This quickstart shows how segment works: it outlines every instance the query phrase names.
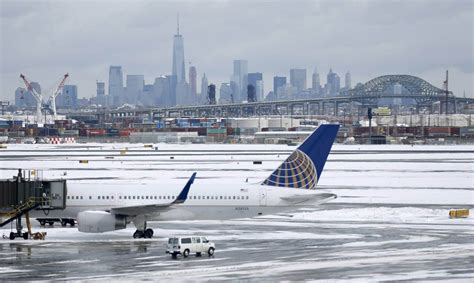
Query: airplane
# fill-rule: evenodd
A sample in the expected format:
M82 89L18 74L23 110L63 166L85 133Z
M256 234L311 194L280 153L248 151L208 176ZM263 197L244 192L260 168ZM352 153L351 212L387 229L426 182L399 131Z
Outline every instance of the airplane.
M254 183L232 181L230 184L210 186L203 181L196 182L196 171L181 189L174 184L107 184L99 183L91 184L77 183L69 184L65 210L50 211L48 217L77 218L79 232L94 233L102 233L126 228L128 224L133 223L137 229L133 234L133 238L152 238L153 230L147 227L147 221L184 220L219 220L245 218L288 212L302 207L315 206L337 198L336 194L326 193L319 193L315 190L333 143L339 129L339 125L321 125L309 136L303 142L289 157L262 182ZM31 217L41 217L34 215L42 211L34 211Z

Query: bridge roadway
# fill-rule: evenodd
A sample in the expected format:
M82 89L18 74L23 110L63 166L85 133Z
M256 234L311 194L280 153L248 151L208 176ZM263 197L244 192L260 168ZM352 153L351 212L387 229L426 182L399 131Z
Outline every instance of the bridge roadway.
M111 119L132 118L147 118L151 120L169 117L247 117L263 115L332 115L337 116L344 112L349 113L356 110L365 109L369 107L377 107L377 102L381 97L378 95L367 95L363 96L340 96L293 100L256 102L227 104L189 106L179 106L164 108L141 108L135 109L125 108L113 110L100 109L93 112L84 113L82 112L68 113L67 115L71 117L86 116L88 115L96 117L99 121L107 121ZM419 96L409 95L385 95L381 98L407 98L417 100L416 112L418 113L421 108L426 108L432 113L436 102L440 102L444 105L445 98L442 94L436 99L424 100L418 100ZM465 105L474 104L474 99L470 98L459 98L451 96L449 100L449 105L450 113L456 113L458 109L462 109Z

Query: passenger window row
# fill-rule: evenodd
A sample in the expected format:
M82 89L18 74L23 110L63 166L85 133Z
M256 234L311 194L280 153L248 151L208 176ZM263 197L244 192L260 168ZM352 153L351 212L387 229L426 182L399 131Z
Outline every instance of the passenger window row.
M191 196L188 198L196 200L220 200L240 200L249 199L249 196ZM119 196L119 199L156 199L166 199L170 200L175 199L175 196L123 196ZM109 199L113 200L115 196L97 196L97 199L103 199L101 200ZM75 200L83 199L83 196L67 196L67 199L77 199ZM92 199L92 196L89 196L89 199Z

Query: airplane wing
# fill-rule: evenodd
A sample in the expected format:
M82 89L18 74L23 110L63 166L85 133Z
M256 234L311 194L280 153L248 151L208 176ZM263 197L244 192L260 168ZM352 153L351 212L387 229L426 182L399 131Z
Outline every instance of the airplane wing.
M111 213L114 214L129 216L145 215L150 214L164 212L174 208L176 205L184 203L186 201L190 188L194 181L196 174L194 172L178 196L173 202L166 204L152 204L132 206L119 207L115 207L111 209Z
M311 205L323 203L333 199L337 199L337 195L329 193L323 193L319 194L314 194L296 195L285 197L281 197L281 199L290 203L294 205L301 204L311 204Z

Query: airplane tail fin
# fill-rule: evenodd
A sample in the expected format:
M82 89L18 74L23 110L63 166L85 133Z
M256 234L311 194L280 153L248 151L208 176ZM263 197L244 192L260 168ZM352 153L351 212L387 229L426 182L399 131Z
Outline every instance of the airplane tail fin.
M339 125L326 124L328 125L321 125L283 162L266 180L262 182L262 185L281 187L305 189L315 189L317 183L320 177L335 138L339 129Z

